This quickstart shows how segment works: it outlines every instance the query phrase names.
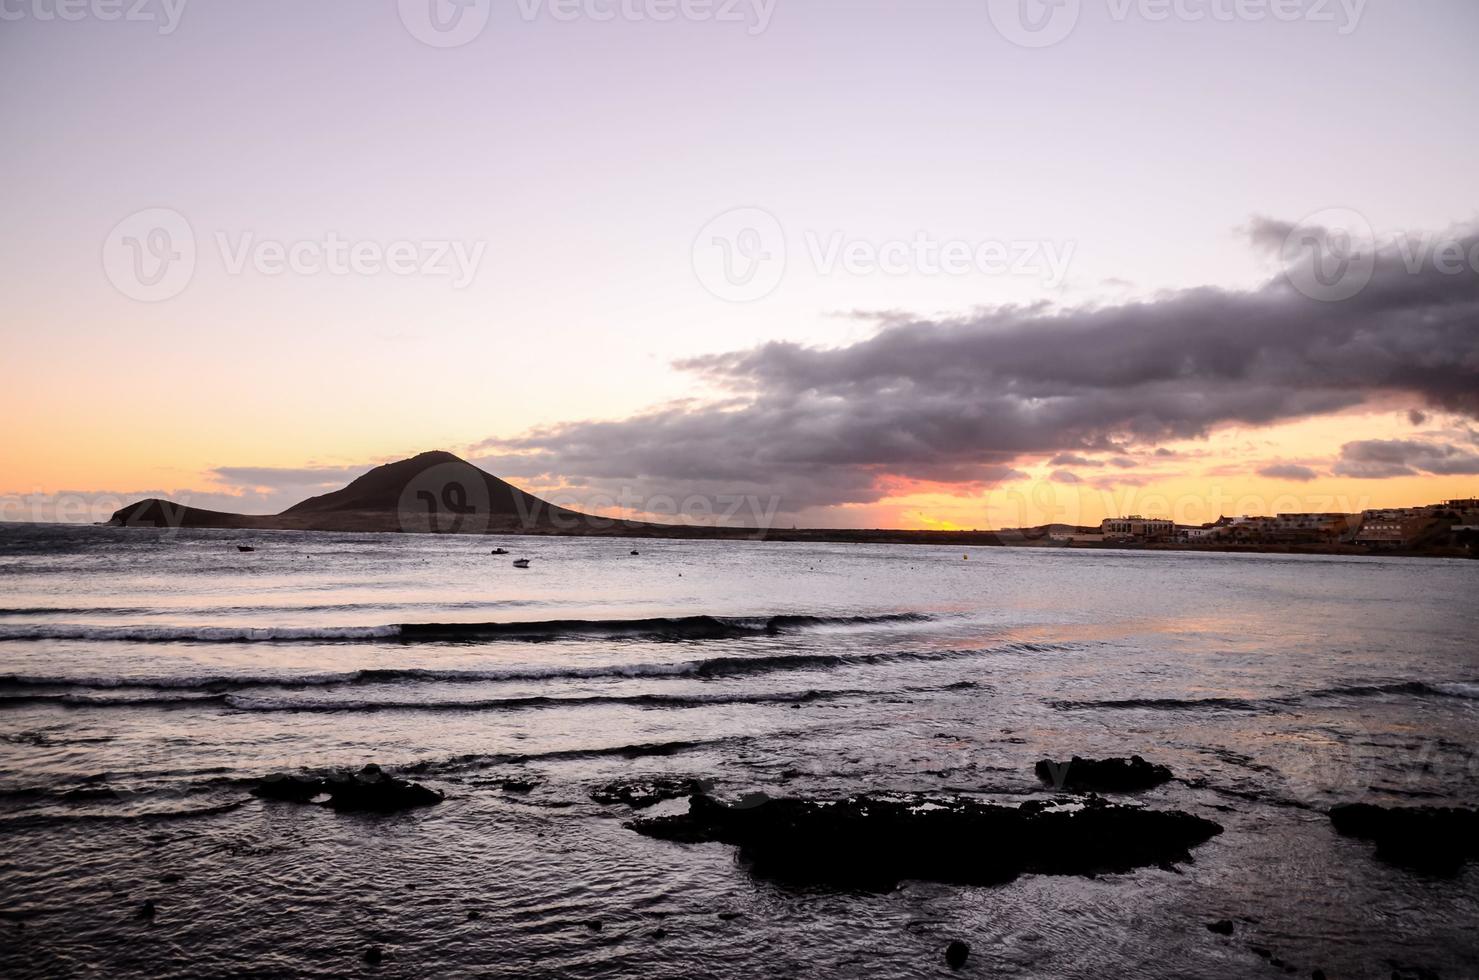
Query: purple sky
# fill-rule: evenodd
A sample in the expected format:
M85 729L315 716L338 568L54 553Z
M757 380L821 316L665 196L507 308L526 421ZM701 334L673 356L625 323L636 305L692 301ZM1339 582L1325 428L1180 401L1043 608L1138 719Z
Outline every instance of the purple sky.
M0 405L23 433L0 474L0 490L197 486L214 467L336 465L520 437L537 427L634 415L674 398L712 396L715 389L674 360L744 350L769 340L833 346L866 340L878 322L841 313L891 310L932 321L1004 304L1105 305L1195 286L1254 289L1275 271L1246 235L1256 215L1294 222L1327 208L1354 209L1380 234L1445 229L1476 220L1474 161L1479 158L1479 6L1469 0L1272 0L1291 20L1236 1L1081 0L1075 28L1051 47L1019 47L998 28L1006 0L716 2L738 20L686 19L676 2L498 0L484 29L456 48L421 42L418 2L149 0L140 19L107 20L108 0L88 0L75 21L54 18L55 0L4 0L0 32L0 173L7 189L0 258L8 273L3 345L13 382ZM708 221L735 208L764 208L783 230L788 262L775 289L746 303L715 296L695 270L695 243ZM140 303L109 282L110 232L134 212L169 208L187 221L198 251L194 273L178 296ZM470 275L269 273L253 264L260 241L319 244L331 237L381 248L409 242L419 266L447 242L478 256ZM973 267L959 274L932 273L911 256L897 272L827 266L825 250L861 242L863 259L920 236L929 242L1035 250L1013 275Z

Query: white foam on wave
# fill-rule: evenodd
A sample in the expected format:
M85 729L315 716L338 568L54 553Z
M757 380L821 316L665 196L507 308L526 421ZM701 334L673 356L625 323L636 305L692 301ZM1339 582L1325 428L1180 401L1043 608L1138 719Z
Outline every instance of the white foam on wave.
M398 625L339 627L214 627L200 626L178 627L136 625L110 626L66 625L0 626L0 640L16 641L43 640L132 642L270 642L367 640L397 637L402 628Z

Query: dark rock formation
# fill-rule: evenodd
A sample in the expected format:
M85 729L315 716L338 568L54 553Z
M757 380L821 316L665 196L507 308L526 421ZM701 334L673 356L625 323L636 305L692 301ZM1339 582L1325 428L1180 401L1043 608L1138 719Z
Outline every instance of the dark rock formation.
M1205 924L1206 928L1210 931L1219 935L1228 936L1232 935L1234 931L1234 923L1230 920L1225 919Z
M1422 807L1386 807L1370 804L1347 804L1333 807L1329 815L1335 829L1343 835L1374 841L1377 856L1381 860L1426 872L1447 875L1456 874L1466 862L1479 856L1479 810L1459 808Z
M274 774L264 779L251 792L258 797L306 804L323 795L328 796L323 804L337 810L376 812L388 812L441 803L443 794L416 783L394 777L384 772L378 765L369 764L356 773L338 773L323 777Z
M644 809L670 799L677 799L701 792L705 789L700 781L692 778L655 777L642 779L618 780L599 787L591 792L591 798L597 802L609 805L624 804L636 809Z
M264 778L251 791L252 795L265 799L302 803L308 803L318 796L325 793L327 780L319 777L299 776L282 773L274 773Z
M1074 756L1069 762L1057 762L1046 759L1037 762L1034 771L1041 781L1055 789L1065 791L1134 792L1149 789L1171 780L1173 775L1168 767L1152 764L1136 754L1128 760L1121 758L1097 760Z
M1189 851L1222 831L1218 824L1186 813L1113 805L1096 797L1067 807L1038 800L1015 808L986 804L971 799L910 794L852 797L832 802L786 798L753 800L732 807L698 792L685 815L634 820L627 826L646 836L678 842L716 841L736 845L756 876L887 890L905 878L967 884L1003 883L1023 874L1094 874L1190 860Z
M953 969L959 970L968 959L970 952L970 945L960 940L955 940L949 943L945 951L945 958L948 965Z

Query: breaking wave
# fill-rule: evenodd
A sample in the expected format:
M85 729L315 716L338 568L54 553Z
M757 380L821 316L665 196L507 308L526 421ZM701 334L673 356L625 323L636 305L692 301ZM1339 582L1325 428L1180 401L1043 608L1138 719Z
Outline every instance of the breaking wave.
M758 618L699 616L617 620L561 620L496 623L409 623L375 626L265 627L150 626L146 625L96 626L70 624L0 625L0 641L66 640L91 642L184 643L249 643L418 641L449 642L503 639L535 642L587 637L688 640L721 639L774 634L818 627L920 622L930 618L921 614L904 613L873 616L830 617L801 615L778 615Z
M221 674L172 676L67 676L0 674L0 688L85 688L111 690L196 690L210 694L266 687L324 687L406 683L485 683L599 679L684 678L713 679L792 671L825 670L894 662L930 662L1016 650L1044 651L1051 648L1043 644L1028 645L1016 644L1003 647L845 654L791 654L719 657L669 663L606 664L585 666L535 666L493 669L375 668L341 672L246 675ZM28 693L8 695L13 698L45 697Z
M1147 698L1084 701L1062 700L1049 702L1052 707L1064 710L1120 709L1161 710L1196 710L1201 709L1256 712L1282 709L1309 700L1347 698L1388 697L1479 699L1479 683L1469 682L1424 683L1415 681L1380 685L1356 685L1315 690L1300 695L1254 699L1213 697L1197 699Z

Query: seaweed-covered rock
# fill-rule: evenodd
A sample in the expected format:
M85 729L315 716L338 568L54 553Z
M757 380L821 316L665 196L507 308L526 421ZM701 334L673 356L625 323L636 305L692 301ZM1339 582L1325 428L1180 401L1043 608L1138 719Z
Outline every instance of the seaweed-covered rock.
M326 782L323 778L279 773L274 773L264 778L251 791L252 795L266 799L303 803L309 802L326 791Z
M413 782L396 778L385 773L376 765L370 764L353 775L332 778L328 781L329 807L340 810L387 812L441 803L443 794Z
M1068 791L1133 792L1149 789L1171 780L1174 776L1169 768L1147 762L1138 754L1129 759L1117 758L1098 760L1074 756L1069 762L1057 762L1047 759L1037 761L1034 771L1042 782L1058 790Z
M609 805L624 804L636 809L645 809L663 801L685 797L705 790L701 781L689 778L653 777L642 779L617 780L597 788L591 792L591 798L597 802Z
M702 793L692 796L688 814L635 820L626 826L646 836L680 842L720 842L736 845L756 876L888 890L905 878L967 884L1005 883L1024 873L1083 875L1191 860L1189 851L1222 831L1218 824L1180 811L1157 811L1111 804L1095 796L1066 806L1037 802L1015 807L986 804L972 799L915 794L863 795L840 800L770 799L731 807Z
M1376 857L1387 862L1437 874L1456 874L1468 860L1479 858L1479 812L1473 809L1430 807L1386 807L1370 804L1344 804L1332 808L1329 815L1335 829L1343 835L1374 841L1376 845Z
M335 773L326 777L274 774L261 781L251 792L262 798L301 803L313 802L319 796L327 795L324 805L334 809L348 811L390 812L440 803L444 798L442 793L386 773L377 765L371 764L354 773Z

